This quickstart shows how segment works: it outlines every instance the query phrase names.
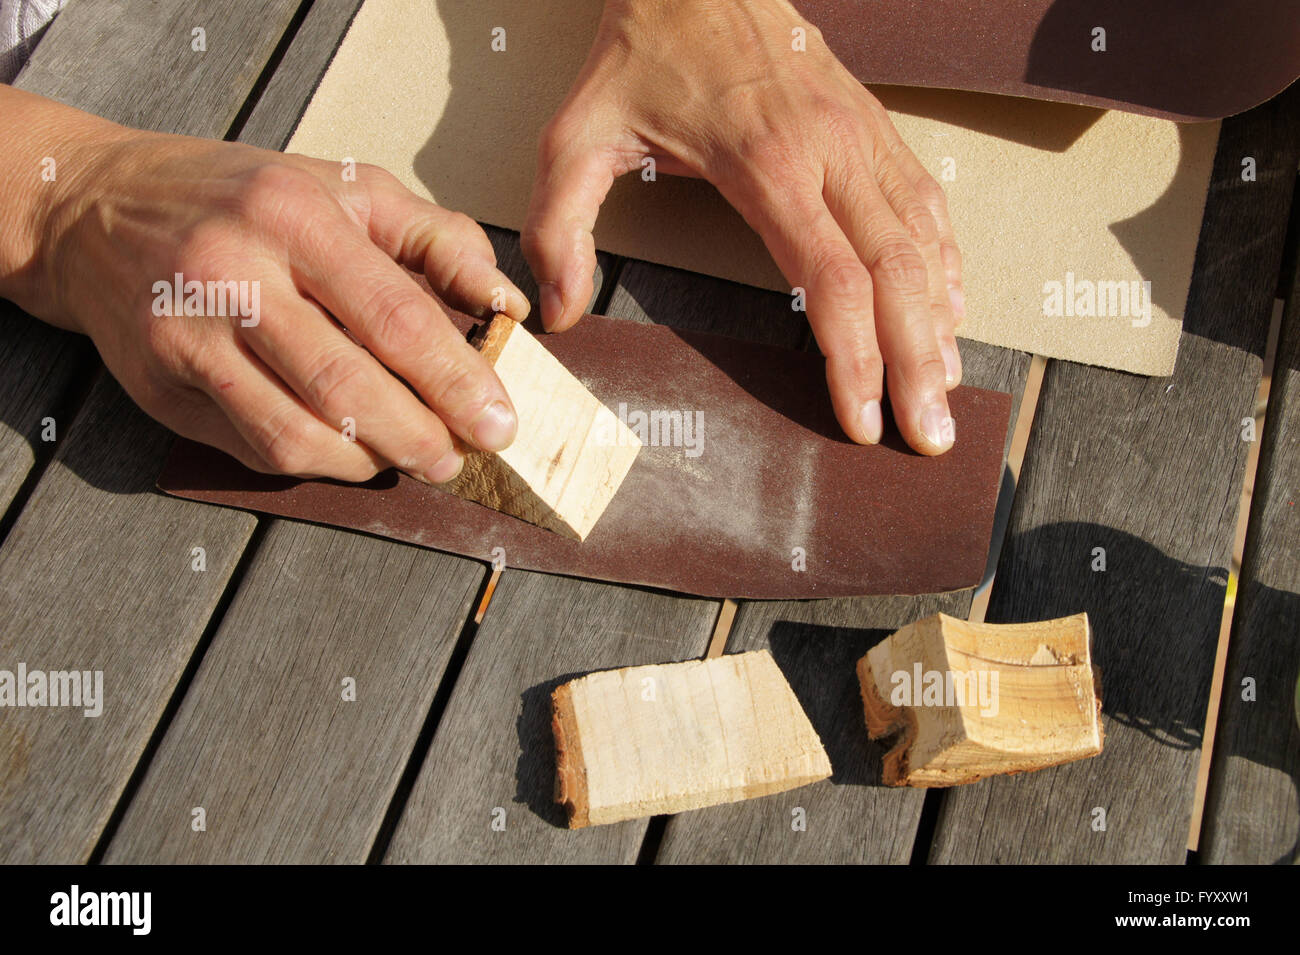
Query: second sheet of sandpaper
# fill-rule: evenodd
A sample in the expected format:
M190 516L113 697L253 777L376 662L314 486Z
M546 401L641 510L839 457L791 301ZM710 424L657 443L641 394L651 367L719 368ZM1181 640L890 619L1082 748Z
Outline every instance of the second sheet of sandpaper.
M905 140L946 189L964 259L968 317L958 333L974 340L1138 373L1165 375L1173 370L1219 123L1185 124L1115 111L985 94L899 87L875 88ZM492 225L521 229L533 183L538 132L561 101L584 60L603 6L600 0L558 0L524 3L510 0L366 0L287 148L294 152L383 165L416 192ZM662 176L650 182L635 174L618 179L600 214L595 237L602 250L789 293L793 284L782 277L756 235L707 182Z

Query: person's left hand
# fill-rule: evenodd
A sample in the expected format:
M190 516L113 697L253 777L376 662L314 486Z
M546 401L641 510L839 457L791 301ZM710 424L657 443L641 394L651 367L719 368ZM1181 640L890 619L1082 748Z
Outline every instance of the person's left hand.
M595 251L592 233L600 206L616 176L639 169L646 156L655 159L657 172L709 179L760 235L791 286L805 288L808 318L827 361L827 378L837 417L851 439L871 443L881 440L885 365L894 419L908 444L925 454L943 453L956 437L945 393L961 380L961 365L953 329L964 313L960 259L942 190L900 138L882 105L834 57L819 34L786 0L607 0L598 36L568 97L545 129L539 147L538 173L523 239L524 251L539 282L542 319L549 330L564 330L579 319L592 295ZM801 28L806 48L792 41Z

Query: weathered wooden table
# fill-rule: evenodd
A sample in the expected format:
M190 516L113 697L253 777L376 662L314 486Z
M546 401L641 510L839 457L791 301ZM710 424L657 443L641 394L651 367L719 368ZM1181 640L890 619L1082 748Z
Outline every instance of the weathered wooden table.
M1292 710L1300 644L1300 298L1287 231L1300 152L1300 97L1294 92L1223 124L1176 374L1155 380L1063 362L1048 362L986 619L1024 621L1088 611L1104 681L1106 749L1099 759L941 792L889 790L878 785L881 750L865 740L852 662L887 631L938 609L965 616L972 595L739 604L724 650L770 648L823 736L836 770L833 780L790 793L674 817L566 832L551 801L550 688L575 673L703 655L723 614L720 602L506 569L480 622L474 619L491 571L485 564L366 536L170 499L152 489L171 438L126 399L84 339L49 329L8 307L0 334L0 667L103 670L106 701L100 718L58 709L0 709L0 861L1029 862L1185 862L1247 450L1241 422L1253 414L1275 295L1289 293L1264 431L1197 858L1217 862L1295 860L1299 835L1300 738ZM358 0L233 0L217 3L71 0L17 84L131 125L282 147L347 26ZM638 262L603 257L595 311L810 348L784 297ZM1022 394L1030 355L964 342L966 383ZM506 272L534 292L514 234L489 229ZM1241 180L1242 157L1257 159L1257 181ZM191 30L205 27L207 52L191 51ZM791 831L793 806L806 809L807 831ZM1097 546L1108 554L1104 573L1090 569ZM343 700L345 679L355 679L357 701ZM42 440L47 418L56 422L57 441Z

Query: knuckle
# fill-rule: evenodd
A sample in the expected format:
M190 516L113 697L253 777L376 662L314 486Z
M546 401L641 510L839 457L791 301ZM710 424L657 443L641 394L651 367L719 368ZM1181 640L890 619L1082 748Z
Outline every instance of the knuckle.
M941 258L945 268L955 271L960 274L963 262L963 258L959 248L953 241L941 241L940 248Z
M409 293L405 290L386 288L377 294L376 298L366 310L367 322L370 329L369 338L380 352L391 355L407 354L422 347L428 338L430 324L427 304L415 296L419 293Z
M266 463L278 473L297 475L313 472L318 460L304 436L293 424L291 416L282 415L276 420L269 422L256 438L254 448Z
M933 215L919 202L907 204L903 210L900 219L913 241L919 245L926 246L938 241L938 225Z
M947 209L947 203L946 192L934 177L926 174L915 183L915 190L923 202L931 209Z
M942 358L935 349L929 349L922 355L917 357L911 368L911 376L918 387L924 386L928 382L944 382L947 377L947 370Z
M830 137L833 142L855 144L861 140L864 117L860 112L838 101L830 101L820 105L816 111L820 125Z
M204 218L188 227L178 240L175 250L176 267L186 278L205 279L215 263L227 255L231 238L231 228L217 218Z
M484 384L466 359L442 352L429 379L428 396L435 412L451 412L472 406L486 397Z
M284 164L268 163L257 167L246 174L234 202L234 212L242 220L274 225L292 218L291 214L308 207L320 197L323 187L317 178L305 170Z
M366 367L360 359L360 353L354 349L349 350L337 349L320 360L309 374L304 386L305 392L304 397L311 407L328 414L333 410L356 406L356 399L349 399L349 395L364 394Z
M879 282L892 288L907 289L927 289L927 271L924 259L916 245L909 241L895 239L885 242L871 259L870 270L873 277Z
M884 363L879 351L867 345L863 342L845 358L848 372L857 380L869 383L879 382L884 377Z
M836 299L847 300L856 300L869 299L872 294L872 279L865 266L859 261L846 255L840 255L829 259L817 269L817 286L825 290Z

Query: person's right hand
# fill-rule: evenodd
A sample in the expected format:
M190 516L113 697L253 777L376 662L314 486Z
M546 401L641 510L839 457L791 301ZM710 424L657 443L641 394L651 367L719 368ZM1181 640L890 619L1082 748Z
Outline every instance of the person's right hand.
M497 451L512 442L518 423L509 397L488 364L452 325L443 309L400 266L422 274L450 305L478 315L495 309L521 320L530 309L526 297L496 268L494 251L482 229L467 217L418 198L383 170L358 164L350 182L342 164L271 152L237 144L128 130L58 106L78 132L61 142L57 181L44 199L30 265L0 290L38 318L90 335L109 369L144 411L180 434L218 447L256 470L361 482L392 464L427 482L446 482L460 471L464 446ZM260 308L256 318L155 315L156 282L174 283L177 273L188 282L259 282Z

